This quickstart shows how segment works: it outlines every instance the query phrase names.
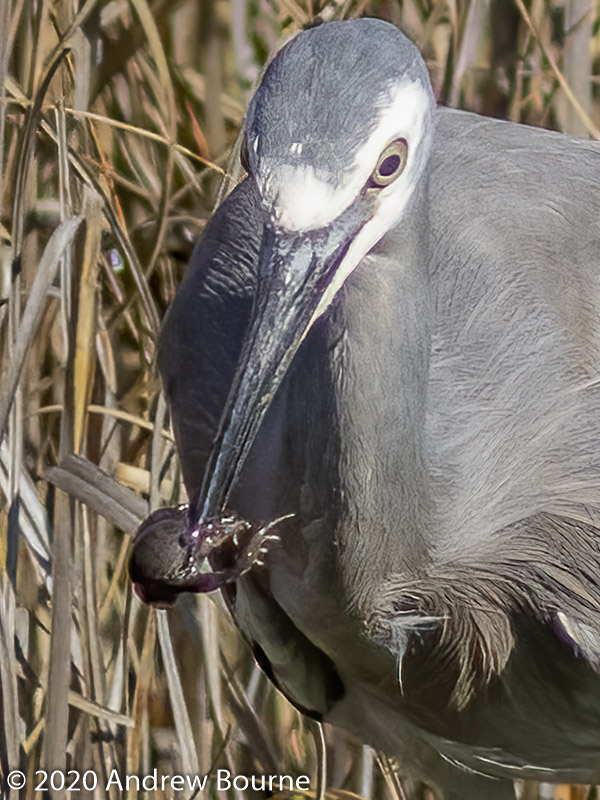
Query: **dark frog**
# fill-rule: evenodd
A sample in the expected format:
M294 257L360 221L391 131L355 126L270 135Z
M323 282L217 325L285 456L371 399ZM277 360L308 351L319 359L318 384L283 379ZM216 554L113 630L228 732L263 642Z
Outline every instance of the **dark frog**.
M171 607L181 592L204 593L214 591L237 579L255 566L261 566L270 542L279 538L272 530L282 518L258 528L234 513L227 512L195 525L191 525L188 505L158 509L140 525L135 535L129 567L129 573L137 594L145 602L160 607Z

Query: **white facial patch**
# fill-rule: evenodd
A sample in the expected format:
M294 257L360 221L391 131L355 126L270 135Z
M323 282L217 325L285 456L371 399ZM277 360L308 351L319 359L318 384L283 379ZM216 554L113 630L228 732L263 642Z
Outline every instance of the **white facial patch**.
M412 82L399 85L392 90L389 104L381 109L376 128L365 144L356 153L354 164L355 171L364 177L363 184L372 172L383 149L394 139L405 138L408 144L408 159L403 178L410 167L410 163L418 152L418 148L422 138L425 119L429 114L431 98L420 83Z
M406 167L401 177L381 192L382 197L406 195L406 202L412 193L410 178L415 170L411 169L416 160L424 129L425 119L430 113L431 97L419 82L402 83L391 90L388 104L380 108L374 131L358 151L353 162L344 173L342 182L335 185L317 176L311 165L303 164L299 165L287 164L269 171L267 185L261 187L265 201L269 204L276 224L290 231L306 231L325 227L331 223L350 206L369 178L383 149L394 139L405 138L408 143L408 154ZM302 143L293 143L292 155L301 155Z
M373 135L357 154L355 162L357 173L368 176L360 185L362 186L372 171L383 148L393 139L404 138L408 142L407 164L398 179L379 191L379 200L376 212L365 224L350 244L349 248L317 306L307 330L327 309L344 283L365 256L385 234L398 223L416 187L428 154L428 148L425 140L426 122L431 113L432 99L419 83L411 83L397 88L389 106L380 117L379 123Z
M326 226L330 221L332 207L339 203L335 186L318 178L312 166L306 165L295 167L291 165L283 165L272 172L267 190L273 189L278 192L271 204L271 210L276 224L290 231L312 230Z

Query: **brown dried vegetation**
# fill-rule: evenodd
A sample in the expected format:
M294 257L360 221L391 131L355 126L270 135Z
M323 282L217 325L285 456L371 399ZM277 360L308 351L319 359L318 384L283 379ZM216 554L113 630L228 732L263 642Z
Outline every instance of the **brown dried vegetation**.
M396 797L426 796L381 760L339 731L325 730L328 770L324 776L321 731L298 714L268 685L222 609L208 597L186 598L170 614L152 612L133 597L125 572L129 536L147 509L182 500L183 492L166 409L153 361L159 321L172 299L192 247L215 203L237 180L236 141L248 96L266 58L283 40L319 13L325 20L370 13L398 23L418 43L431 68L435 90L444 103L511 119L598 137L600 62L597 8L585 0L327 0L59 0L6 0L0 3L0 557L0 774L20 766L29 778L23 797L34 797L36 769L95 769L102 785L113 768L127 774L208 772L222 766L238 774L310 774L315 788L337 798L386 793ZM55 469L74 453L98 465L127 491L72 457L68 469ZM561 786L543 797L584 797ZM538 788L525 787L527 798L537 797ZM71 489L78 501L57 486Z

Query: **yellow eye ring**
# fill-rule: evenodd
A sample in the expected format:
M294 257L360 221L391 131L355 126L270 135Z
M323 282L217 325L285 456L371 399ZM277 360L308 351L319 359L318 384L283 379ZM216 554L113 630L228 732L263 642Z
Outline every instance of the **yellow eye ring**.
M408 151L408 146L405 139L397 139L392 142L384 149L379 158L375 168L370 178L369 183L369 188L383 188L387 186L397 179L404 169L406 163Z

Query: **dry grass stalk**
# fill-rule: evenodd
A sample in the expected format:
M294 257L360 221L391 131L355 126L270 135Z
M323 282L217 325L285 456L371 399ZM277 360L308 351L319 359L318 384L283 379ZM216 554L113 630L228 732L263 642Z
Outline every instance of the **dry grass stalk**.
M86 0L79 9L63 0L8 0L0 4L0 183L0 554L6 567L0 578L0 773L19 766L29 777L24 797L34 798L34 771L46 767L94 769L104 782L114 767L124 774L211 772L221 767L243 775L262 771L312 775L314 789L306 795L349 800L361 793L411 799L421 790L400 777L390 761L381 756L379 766L342 732L325 729L323 743L315 752L312 728L261 677L222 608L206 598L188 598L167 614L149 611L133 596L125 572L129 536L150 507L184 500L166 409L153 363L160 318L172 299L191 248L214 204L239 176L239 166L227 154L235 145L251 84L274 47L319 13L324 20L365 13L383 16L402 26L426 54L438 96L444 101L528 123L558 126L565 117L563 91L590 133L599 135L598 76L593 87L571 59L562 70L561 20L567 20L566 0L482 4L479 0L213 0L198 5L194 0ZM589 17L564 35L588 35L590 61L598 71L600 39ZM137 797L135 787L122 793L115 788L85 792L86 796ZM581 796L562 787L555 797Z

